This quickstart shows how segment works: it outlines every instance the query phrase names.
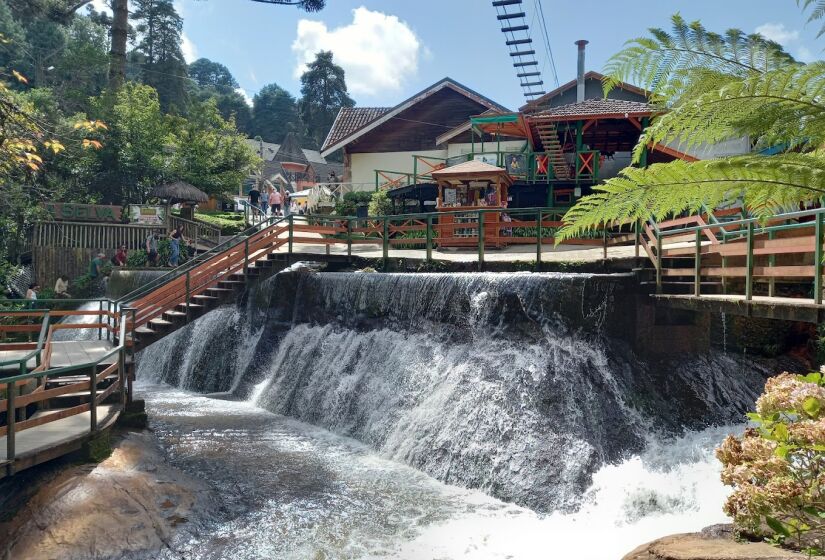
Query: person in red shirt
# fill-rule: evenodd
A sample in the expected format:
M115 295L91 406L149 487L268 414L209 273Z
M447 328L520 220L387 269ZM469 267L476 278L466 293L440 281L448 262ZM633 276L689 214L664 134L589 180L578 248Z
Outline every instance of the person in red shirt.
M113 265L118 266L125 266L127 259L127 247L123 244L118 250L114 256L112 257L112 261Z

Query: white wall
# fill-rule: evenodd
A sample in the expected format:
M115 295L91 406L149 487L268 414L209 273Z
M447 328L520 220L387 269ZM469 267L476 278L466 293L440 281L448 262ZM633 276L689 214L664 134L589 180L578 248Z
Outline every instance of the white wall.
M452 157L465 154L470 154L473 150L473 143L460 143L452 144L447 145L448 157ZM500 149L504 152L520 152L526 143L526 140L510 140L500 142ZM497 143L494 141L484 143L484 151L494 152L497 151ZM476 153L481 153L481 143L477 141L474 145Z
M665 144L668 147L690 155L702 160L741 155L746 154L750 152L750 142L748 137L739 138L726 140L712 145L704 144L699 144L694 146L688 147L685 142L677 141L672 141Z
M357 153L351 154L351 183L375 183L375 170L386 170L391 171L413 173L413 155L428 156L442 158L447 158L447 150L423 150L425 151L403 152ZM419 172L426 172L426 169L420 169Z

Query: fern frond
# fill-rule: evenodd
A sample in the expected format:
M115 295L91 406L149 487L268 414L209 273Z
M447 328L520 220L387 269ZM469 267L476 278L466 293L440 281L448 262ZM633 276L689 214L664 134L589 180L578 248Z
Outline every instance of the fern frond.
M813 4L814 8L808 18L808 23L825 18L825 0L797 0L797 4L801 6L804 12ZM820 37L825 34L825 25L823 25L818 32L817 37Z
M729 30L722 35L708 31L698 22L687 22L677 13L672 18L672 29L670 33L656 28L648 30L652 37L642 37L628 41L624 49L609 59L605 67L605 80L603 84L605 95L620 82L630 82L652 91L654 99L665 101L664 90L683 74L699 68L741 77L777 69L795 61L780 45L757 34L748 34L736 29Z
M795 65L740 80L728 81L711 75L703 79L707 82L697 89L708 88L710 92L694 96L688 93L668 112L655 119L642 136L634 152L635 157L639 157L644 147L653 144L678 144L682 150L720 142L730 138L748 136L759 147L782 145L789 149L811 149L825 144L825 61L804 65Z
M784 209L796 208L800 202L814 200L825 195L825 157L820 153L799 154L790 153L769 157L750 155L689 163L681 161L653 165L646 169L627 168L619 175L594 188L595 193L582 198L565 214L565 224L556 237L562 241L608 224L649 219L661 220L686 212L700 212L704 206L712 208L740 199L754 214L768 216Z

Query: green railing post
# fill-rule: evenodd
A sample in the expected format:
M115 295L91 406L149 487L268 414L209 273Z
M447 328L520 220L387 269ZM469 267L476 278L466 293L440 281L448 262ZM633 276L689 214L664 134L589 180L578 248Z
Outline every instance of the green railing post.
M288 223L288 253L291 255L293 252L293 243L294 221L294 215L290 213Z
M661 295L662 291L663 262L662 251L662 244L661 233L657 227L656 236L656 259L657 257L656 266L656 293Z
M245 281L247 280L248 272L249 245L249 238L247 237L244 242L244 259L243 272Z
M540 209L536 213L536 270L537 272L541 270L542 248L542 213Z
M90 377L89 381L90 385L89 389L90 393L90 428L92 433L97 432L97 407L96 403L97 381L97 366L93 365L90 369Z
M10 383L6 383L7 401L7 453L6 460L13 461L15 457L15 436L16 414L15 406L16 386L14 382ZM25 374L25 363L21 363L21 371Z
M702 234L701 230L697 230L695 234L695 260L694 283L694 296L700 297L701 293L701 238Z
M478 248L478 261L479 259L478 267L479 271L483 271L484 265L484 212L480 210L477 213L477 226Z
M431 214L428 213L426 223L426 262L429 263L432 261L432 231L433 219Z
M191 299L190 284L190 272L188 269L186 272L186 277L185 281L186 287L186 309L185 314L186 312L185 322L189 323L191 319L190 314L190 303Z
M382 249L383 267L385 271L388 266L389 237L389 228L388 219L386 216L382 218L382 234L383 238L382 243Z
M99 300L99 313L97 322L98 324L102 324L103 302L103 300ZM98 327L98 340L102 340L102 327Z
M775 277L771 276L769 279L768 292L769 297L775 297ZM775 254L770 254L768 259L769 263L769 267L772 268L775 266L776 262ZM775 236L774 230L770 230L768 234L768 239L773 240Z
M635 223L635 244L634 249L635 253L635 257L637 260L640 256L640 243L641 225L641 221L637 220Z
M823 262L823 229L822 214L817 212L815 224L815 239L814 270L815 274L814 281L814 302L819 306L822 302L822 284Z
M753 271L754 265L753 242L754 226L752 221L747 224L747 243L746 266L746 290L745 297L746 301L751 301L753 296Z

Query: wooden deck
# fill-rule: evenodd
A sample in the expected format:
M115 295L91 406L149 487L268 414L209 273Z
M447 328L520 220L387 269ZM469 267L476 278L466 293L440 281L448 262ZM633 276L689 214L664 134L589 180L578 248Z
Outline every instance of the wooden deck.
M79 365L96 361L113 349L112 342L105 340L82 340L80 341L56 341L52 343L52 351L51 368L56 368ZM0 361L20 359L32 350L3 350L0 344ZM0 367L0 373L18 373L16 366L8 366L4 368ZM109 366L117 360L117 356L112 356L101 363ZM28 363L28 370L35 369L35 360L31 359Z

